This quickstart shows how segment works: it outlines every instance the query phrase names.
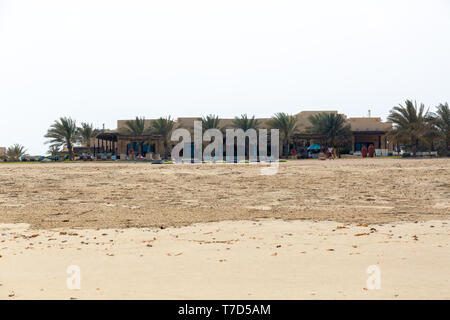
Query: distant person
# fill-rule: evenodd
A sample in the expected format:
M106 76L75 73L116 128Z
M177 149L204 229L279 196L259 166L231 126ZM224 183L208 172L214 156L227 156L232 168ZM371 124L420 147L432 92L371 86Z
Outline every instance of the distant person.
M292 149L291 151L291 155L292 159L295 159L296 157L296 153L297 153L295 149Z
M333 159L334 161L334 147L330 147L329 149L328 147L328 157L329 159Z

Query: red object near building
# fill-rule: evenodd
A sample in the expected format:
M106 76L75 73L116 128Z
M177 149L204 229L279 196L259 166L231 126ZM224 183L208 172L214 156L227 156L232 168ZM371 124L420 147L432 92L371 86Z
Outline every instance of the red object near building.
M366 146L364 144L361 149L361 153L363 158L366 158L367 156L368 151Z
M374 145L372 144L371 144L368 149L368 153L369 157L374 157L375 151Z

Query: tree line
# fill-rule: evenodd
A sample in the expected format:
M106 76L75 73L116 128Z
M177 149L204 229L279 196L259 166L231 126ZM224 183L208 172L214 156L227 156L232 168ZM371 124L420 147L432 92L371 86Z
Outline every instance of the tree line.
M422 103L419 105L411 100L406 100L404 104L400 104L392 109L387 119L394 123L394 129L387 134L394 143L405 146L408 149L412 151L414 155L420 150L435 150L439 151L443 154L450 156L450 111L448 103L440 104L435 108L435 112L425 109L425 105Z
M393 123L393 130L388 133L389 141L397 146L401 146L415 153L420 150L437 150L444 154L450 155L450 111L448 103L438 105L433 112L425 108L423 103L419 105L414 101L406 100L404 104L400 104L391 109L387 120ZM69 117L61 117L52 124L45 135L46 143L51 145L47 153L54 155L64 147L68 150L69 156L73 157L73 146L79 143L91 147L91 141L101 130L94 128L92 124L84 122L77 126L76 121ZM309 116L310 126L304 133L316 134L322 137L321 142L324 146L337 147L348 144L352 136L351 128L342 114L324 112ZM148 123L144 117L137 117L133 120L126 121L124 127L120 129L123 134L131 136L143 147L145 135L152 134L160 136L163 142L165 157L170 153L169 147L171 135L176 126L175 120L169 116L159 118ZM284 156L289 155L292 135L299 132L297 116L280 112L273 115L267 123L269 127L280 130L280 138L284 147ZM232 124L233 128L245 130L260 128L261 123L255 116L249 117L246 113L233 119ZM202 123L203 130L214 129L222 130L221 121L217 115L211 114L199 119ZM26 153L26 149L21 145L15 144L7 149L6 157L10 160L17 160Z
M77 127L76 122L70 118L62 117L51 125L46 134L45 137L51 139L45 143L51 143L47 153L53 156L59 152L60 152L62 147L66 147L71 155L73 152L73 146L79 143L90 147L91 138L95 137L99 130L94 128L92 124L82 122L80 127ZM9 161L19 161L22 157L27 155L27 149L23 146L19 144L15 144L7 148L5 158Z
M145 117L136 117L136 119L126 121L122 133L132 136L137 140L145 134L155 134L161 136L163 143L165 152L164 156L168 157L171 133L175 129L176 125L175 121L170 116L166 118L161 118L152 121L149 127L146 127ZM337 141L338 139L351 134L350 127L345 125L345 119L342 115L325 113L311 116L310 119L312 126L309 132L319 133L328 132L330 135L330 141ZM280 137L284 146L285 156L290 153L289 147L292 134L297 133L297 117L286 113L281 112L276 114L267 122L271 128L280 130ZM232 122L233 129L241 129L245 131L252 129L258 130L261 126L260 120L256 119L255 116L250 117L246 114L243 114L238 117L235 117ZM210 129L217 129L223 131L225 128L221 126L221 121L217 115L211 114L198 119L202 122L202 127L203 131Z

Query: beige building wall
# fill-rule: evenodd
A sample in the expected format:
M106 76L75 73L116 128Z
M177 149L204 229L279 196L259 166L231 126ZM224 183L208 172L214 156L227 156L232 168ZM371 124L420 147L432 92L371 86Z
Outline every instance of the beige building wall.
M352 132L353 131L390 131L392 128L392 123L390 122L382 122L382 119L377 117L373 117L369 118L368 117L366 118L350 118L347 120L351 127Z
M382 122L381 118L377 117L365 117L357 118L359 117L348 118L344 115L351 127L352 131L377 131L382 130L387 131L392 129L392 122ZM321 113L331 113L338 114L338 111L303 111L295 115L298 122L298 129L301 131L306 131L311 125L308 117ZM195 120L201 121L201 118L197 117L181 117L176 120L177 127L189 129L193 129ZM221 127L226 128L232 128L234 118L221 118L220 123ZM113 131L120 131L126 127L126 122L130 120L117 120L117 129ZM267 122L270 118L257 118L261 128L268 128ZM146 127L150 128L152 122L156 119L145 119Z
M131 119L127 120L118 120L117 123L117 131L120 131L126 128L126 122L135 119ZM151 126L152 119L145 119L145 127L150 128Z
M388 131L392 129L392 123L388 122L382 122L381 118L375 117L348 118L344 115L351 127L352 131ZM297 127L299 131L304 132L311 126L309 119L310 116L322 113L331 113L338 114L338 111L331 110L333 111L303 111L295 115L297 118L298 123ZM181 117L176 120L177 127L193 130L195 120L201 121L201 118L197 117ZM233 128L233 118L222 118L220 121L220 126L224 128ZM270 118L257 118L260 128L269 128L267 123ZM125 128L125 123L130 120L117 120L117 131L120 131ZM156 119L145 119L146 127L151 128L151 122Z
M6 155L6 147L0 147L0 156L2 156Z

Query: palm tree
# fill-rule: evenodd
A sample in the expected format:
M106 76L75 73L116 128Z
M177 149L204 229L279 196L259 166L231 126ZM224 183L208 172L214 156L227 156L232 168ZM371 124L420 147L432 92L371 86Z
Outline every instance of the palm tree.
M136 119L134 120L129 120L125 122L125 126L122 130L122 133L132 136L141 136L145 134L148 130L145 125L145 118L136 117Z
M82 144L89 148L91 147L91 139L94 138L98 130L94 129L93 125L91 124L82 122L80 127L78 129L79 137Z
M14 145L8 148L6 152L6 156L9 161L17 161L23 156L26 154L26 150L25 147L18 144L14 144Z
M151 132L153 133L161 136L163 140L164 150L164 156L166 159L169 155L168 145L171 137L172 131L174 130L175 126L175 122L170 116L166 118L161 117L158 119L152 121L151 128Z
M137 117L137 115L135 120L129 120L125 122L125 127L121 130L123 134L128 135L133 137L135 141L139 143L140 151L142 154L143 152L143 148L144 140L143 135L147 133L149 133L149 128L146 127L145 117Z
M243 114L239 117L235 117L235 118L232 123L234 128L238 129L242 129L244 132L250 129L252 129L257 130L259 126L259 123L257 119L256 120L254 115L252 118L248 118L247 114ZM245 154L246 158L249 154L250 150L250 145L246 143L245 144Z
M55 121L49 128L45 137L46 138L51 139L45 143L50 143L51 145L59 148L65 146L68 150L70 159L73 159L73 147L79 140L79 134L77 126L76 121L66 117L61 117L60 119Z
M433 119L433 123L434 123L437 129L445 144L447 155L450 155L450 109L448 103L440 104L437 108L437 112L432 114Z
M254 115L252 118L248 118L247 114L244 114L239 117L235 117L233 121L233 127L239 129L246 131L249 129L257 129L259 125L258 120L256 120Z
M53 145L52 147L51 145L47 151L47 155L48 154L53 157L58 153L60 152L60 151L59 147Z
M281 112L275 114L268 122L269 126L273 128L281 130L281 134L283 141L283 145L286 145L286 152L287 152L286 156L289 156L290 150L290 140L291 136L295 131L297 127L297 118L294 116Z
M324 112L312 115L308 118L312 125L308 129L309 133L317 134L325 136L325 141L326 146L336 147L336 144L342 144L347 141L348 141L352 134L350 127L350 125L346 123L346 118L341 114Z
M410 100L405 100L405 106L401 105L393 107L387 119L394 123L394 129L388 134L391 138L399 143L408 143L411 145L413 153L415 156L421 141L426 141L427 137L429 137L432 126L431 115L425 108L424 104L417 106L417 102Z
M209 129L219 129L220 131L220 120L218 116L210 114L205 117L202 117L201 122L202 120L202 125L203 131L205 131Z

